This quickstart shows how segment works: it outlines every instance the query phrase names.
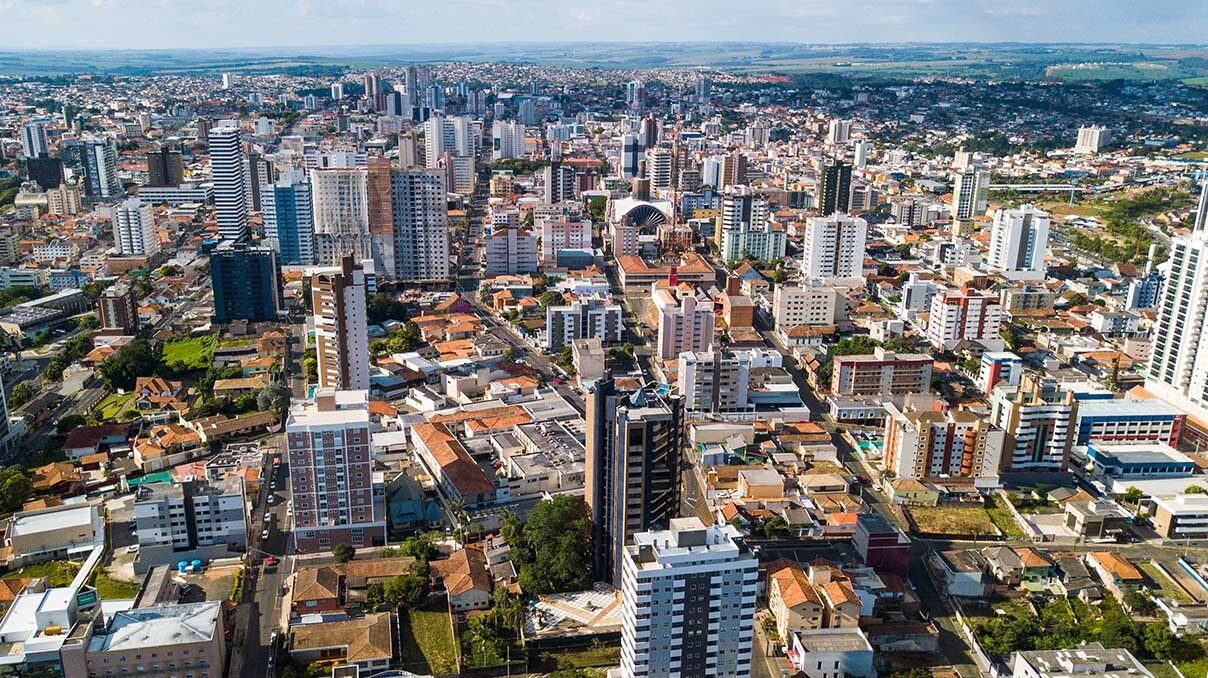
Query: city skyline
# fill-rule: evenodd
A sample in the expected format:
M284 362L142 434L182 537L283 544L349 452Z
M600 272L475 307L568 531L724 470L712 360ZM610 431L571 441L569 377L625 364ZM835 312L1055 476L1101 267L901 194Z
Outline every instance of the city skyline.
M86 0L53 0L45 2L0 2L14 49L127 49L132 47L122 26L153 25L157 30L142 37L137 47L145 49L287 48L304 46L375 45L598 41L613 30L619 42L702 42L733 41L810 44L914 44L932 42L1032 42L1174 44L1199 42L1208 32L1208 9L1168 0L1141 5L1125 1L1044 3L1027 0L963 3L952 0L920 0L890 5L874 0L839 5L819 0L792 3L772 1L747 4L741 16L717 2L615 3L606 10L586 2L461 0L419 7L390 2L318 3L235 3L228 0L187 3L166 0L155 7ZM465 12L475 12L482 21L463 22Z

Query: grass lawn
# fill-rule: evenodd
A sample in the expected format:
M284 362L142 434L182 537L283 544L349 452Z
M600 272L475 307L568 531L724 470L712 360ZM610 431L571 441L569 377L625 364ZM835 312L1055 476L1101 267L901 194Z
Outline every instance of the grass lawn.
M94 411L96 411L102 420L108 420L117 419L125 411L132 408L129 405L136 395L132 392L124 394L111 393L94 406Z
M986 514L996 527L1006 536L1010 538L1021 538L1025 536L1022 529L1015 520L1009 509L1004 507L999 503L1000 498L994 497L992 501L994 505L985 509Z
M95 572L92 583L97 589L99 596L104 600L121 600L135 598L141 587L139 583L120 580L113 578L103 569L98 568Z
M408 671L440 675L452 673L457 670L456 652L450 619L446 608L442 605L428 605L423 607L405 611L400 619L402 660L403 667Z
M561 670L570 669L580 669L592 667L614 667L620 664L620 647L599 646L577 649L571 649L548 653L555 669Z
M1189 603L1193 601L1189 595L1180 587L1150 562L1142 562L1137 565L1151 580L1161 588L1163 595L1172 599L1180 603Z
M1197 678L1208 675L1208 653L1198 659L1185 662L1175 662L1185 678ZM1145 664L1157 678L1180 678L1167 662L1151 661ZM1205 641L1199 638L1200 645L1205 645ZM1194 643L1197 639L1191 639Z
M973 535L994 535L998 533L986 510L979 507L936 507L912 506L907 509L920 531L936 534Z
M217 342L216 336L212 333L191 337L180 337L167 340L163 344L163 363L170 366L179 363L187 370L205 370L210 366L214 349Z
M49 587L64 587L69 586L81 567L81 563L70 561L49 561L49 562L27 565L17 570L6 573L1 578L5 579L46 577Z

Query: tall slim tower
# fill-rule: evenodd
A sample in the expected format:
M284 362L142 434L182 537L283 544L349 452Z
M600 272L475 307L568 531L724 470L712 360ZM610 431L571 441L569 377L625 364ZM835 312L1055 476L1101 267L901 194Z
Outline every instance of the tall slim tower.
M265 236L275 242L275 247L280 256L280 265L309 265L315 263L314 223L311 188L310 183L297 177L287 177L261 190Z
M1208 178L1201 185L1201 193L1192 231L1189 235L1172 239L1170 247L1169 270L1158 306L1158 316L1147 377L1146 388L1160 397L1202 416L1208 416L1208 275Z
M818 185L816 204L816 208L820 216L829 216L837 212L848 213L851 207L851 166L837 159L832 159L823 166Z
M955 219L964 220L983 214L987 208L990 173L977 167L967 167L954 176L953 199L952 214Z
M132 197L113 207L111 211L111 218L116 248L120 256L138 256L153 255L159 251L159 244L156 237L153 210L151 204L142 204L137 197Z
M245 181L245 160L240 128L223 126L211 129L208 136L215 208L220 236L224 240L239 242L248 239L247 213L248 196Z
M21 130L21 137L23 153L26 158L37 158L48 154L48 140L45 125L40 122L31 122L24 125Z
M585 474L586 499L593 517L593 562L597 576L617 586L621 583L622 554L636 532L669 525L679 512L682 432L682 407L679 397L660 398L652 390L642 389L632 394L618 393L611 379L603 379L588 396Z
M393 240L394 272L396 280L414 282L446 282L450 276L449 253L449 234L446 204L445 174L442 170L422 169L403 169L390 171Z
M386 536L384 493L375 483L370 445L371 433L367 390L341 391L320 388L310 400L294 401L284 427L290 475L290 492L293 511L293 534L297 549L304 553L331 551L337 544L344 543L357 548L384 545Z
M360 390L370 388L366 301L365 271L352 255L343 255L339 268L322 270L314 274L311 282L319 387L344 390Z
M1046 272L1044 259L1047 247L1050 219L1049 214L1026 203L1015 209L1001 209L995 213L991 236L988 264L998 270L1007 278L1013 280L1043 280Z
M808 280L854 280L863 278L863 267L867 233L867 222L863 219L842 214L835 214L828 217L811 217L807 219L803 243L802 274Z
M621 677L626 678L685 678L703 676L714 678L747 678L751 674L758 559L732 525L705 526L698 517L673 519L668 530L638 532L618 557L622 562ZM836 675L827 670L812 675Z

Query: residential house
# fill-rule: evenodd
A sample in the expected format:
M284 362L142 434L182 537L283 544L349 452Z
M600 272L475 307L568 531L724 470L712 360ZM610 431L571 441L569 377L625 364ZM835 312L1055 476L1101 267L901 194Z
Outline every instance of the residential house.
M297 615L317 614L342 611L344 607L344 577L339 567L327 566L311 567L299 567L294 577L291 600L293 612Z
M453 612L464 613L473 610L490 608L491 602L492 578L487 568L485 555L480 547L469 546L455 552L447 559L430 562L431 571L439 586L443 587L447 594L450 608Z
M1087 565L1093 570L1103 584L1118 600L1124 606L1126 594L1138 589L1144 584L1146 579L1143 573L1124 557L1115 552L1103 551L1089 552L1085 557Z
M134 388L135 397L133 402L134 406L142 415L145 420L154 423L165 423L177 417L183 418L189 413L188 392L179 381L172 381L159 377L139 377Z
M294 660L306 664L321 660L327 661L340 660L357 667L360 674L369 675L386 670L394 659L395 635L395 624L391 612L367 614L358 619L310 624L294 624L289 629L289 653Z
M984 571L987 563L976 550L959 550L939 551L932 554L931 561L932 569L943 583L945 593L950 596L980 598L985 597L987 588Z

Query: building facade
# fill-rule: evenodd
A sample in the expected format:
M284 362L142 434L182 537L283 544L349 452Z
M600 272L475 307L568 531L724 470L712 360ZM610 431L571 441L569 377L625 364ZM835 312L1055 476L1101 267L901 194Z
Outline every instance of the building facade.
M802 275L806 280L862 282L867 228L867 221L841 213L826 217L811 217L807 219L802 245L803 249Z
M343 390L367 390L370 386L365 272L350 254L341 258L339 268L318 271L311 278L311 288L319 387Z

